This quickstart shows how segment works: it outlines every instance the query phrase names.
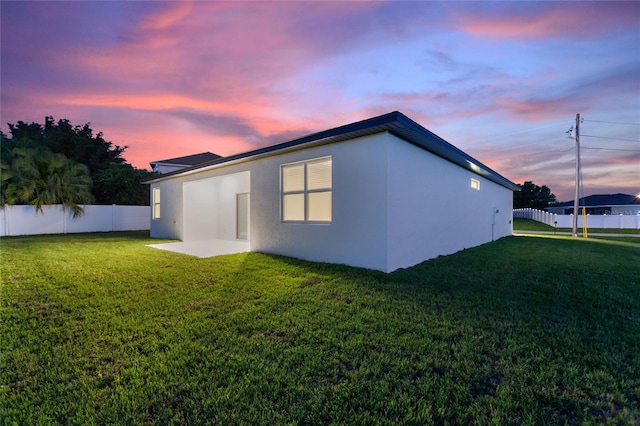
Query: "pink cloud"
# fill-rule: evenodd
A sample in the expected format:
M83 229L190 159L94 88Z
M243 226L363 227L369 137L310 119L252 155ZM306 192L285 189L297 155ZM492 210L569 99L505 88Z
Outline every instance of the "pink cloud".
M280 79L302 67L309 66L307 61L320 60L323 56L334 54L331 45L344 42L351 34L327 24L351 19L369 5L363 3L347 4L315 3L311 4L281 3L277 7L264 3L200 2L194 3L165 3L167 8L144 18L124 35L121 42L107 49L86 51L86 63L95 72L106 75L114 71L124 74L124 78L145 76L167 78L167 84L174 85L188 80L190 84L197 83L199 89L206 90L224 88L228 90L242 82L256 88ZM310 12L321 26L318 32L305 31L301 26L303 20Z
M485 85L467 90L465 86L460 87L452 86L446 88L449 90L438 90L419 92L390 92L381 94L379 104L369 110L373 112L387 112L391 110L399 110L418 120L431 125L439 125L454 121L492 113L499 111L499 106L490 101L492 94L500 91L499 86ZM426 109L425 105L431 106Z
M225 112L235 114L247 113L251 114L252 109L257 109L257 106L249 103L231 103L221 100L219 101L193 98L175 93L152 93L148 94L108 93L95 94L62 95L57 101L63 104L79 106L91 106L136 109L150 111L165 111L177 108L184 108L215 113L216 112Z
M493 99L494 104L498 105L502 110L516 116L520 116L528 121L542 121L552 119L562 116L570 117L576 109L570 99L564 98L559 99L521 100L503 97Z
M272 109L267 102L246 102L242 101L230 102L193 98L173 93L141 94L132 95L125 93L102 94L62 95L56 100L59 104L75 107L96 107L122 109L130 111L137 111L156 112L171 116L182 117L183 122L193 116L194 122L210 120L212 124L203 124L201 130L208 130L212 137L225 132L225 128L215 129L216 117L237 117L243 121L250 132L256 136L262 136L264 141L274 135L299 131L301 132L313 126L313 121L299 120L292 122L284 117L273 116L269 114ZM245 132L238 132L238 137L249 136ZM255 146L256 142L246 138ZM262 141L257 141L258 146Z
M283 3L276 8L271 4L252 3L248 5L226 2L205 2L192 4L164 3L162 9L142 18L114 44L98 49L86 47L82 54L68 57L76 67L92 77L96 83L75 88L57 97L62 104L79 106L120 108L158 112L191 111L196 115L238 116L251 123L257 134L269 138L279 134L317 127L319 119L299 117L295 123L286 118L293 103L288 101L289 94L279 89L283 80L324 57L336 54L333 44L348 43L349 32L339 28L340 23L353 18L371 6L367 4ZM319 31L307 31L302 22L311 11L320 26ZM114 76L118 79L118 89L112 89ZM312 91L306 91L307 96L313 96ZM181 114L186 120L190 114Z
M168 4L166 8L143 19L140 27L145 30L161 30L170 29L192 14L194 5L192 1L182 1Z
M475 36L502 38L531 38L535 39L559 36L585 37L589 38L599 36L606 31L615 31L623 29L633 29L637 30L640 11L640 2L571 2L509 3L500 5L505 7L473 9L469 12L458 12L454 14L456 23L461 30Z
M209 134L204 134L194 129L184 129L187 136L184 141L176 141L174 133L160 131L151 133L140 130L130 129L123 137L132 142L124 155L128 162L137 167L149 168L149 162L207 151L225 156L253 149L244 139L235 137L213 137ZM175 131L175 126L170 130Z
M599 156L597 160L598 164L606 164L625 165L634 166L636 169L638 184L640 184L640 153L630 153L632 154L620 155L614 155L604 159Z

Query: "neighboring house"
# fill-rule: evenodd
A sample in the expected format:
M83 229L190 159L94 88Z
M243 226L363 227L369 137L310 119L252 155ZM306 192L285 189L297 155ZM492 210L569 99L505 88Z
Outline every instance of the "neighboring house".
M582 212L582 206L586 207L586 213L592 215L633 215L640 214L640 197L620 193L616 194L592 195L579 199L580 213ZM573 213L574 201L569 201L555 204L546 208L548 212L561 215Z
M190 167L222 158L221 156L210 152L206 152L202 153L196 154L181 157L173 158L165 160L153 161L149 163L152 167L152 171L164 174L172 172L189 167Z
M317 133L291 141L223 158L168 174L146 182L151 186L151 237L181 239L186 247L212 247L240 241L246 243L236 251L254 251L281 255L314 261L344 264L389 272L512 234L512 193L519 187L399 112L391 113Z

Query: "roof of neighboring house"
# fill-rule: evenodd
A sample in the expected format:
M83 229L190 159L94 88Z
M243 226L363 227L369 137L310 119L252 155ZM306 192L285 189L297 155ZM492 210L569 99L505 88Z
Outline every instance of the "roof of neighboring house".
M514 191L519 191L520 187L425 128L398 111L394 111L383 115L316 133L286 142L214 160L195 166L164 174L160 177L144 182L149 183L164 180L173 176L190 173L232 162L253 159L287 151L334 143L384 132L388 132L402 139L503 186Z
M150 162L150 165L159 164L167 164L186 167L195 166L200 164L218 159L223 157L216 154L209 152L200 153L186 156L179 157L163 160L154 161Z
M617 194L603 194L587 196L579 199L579 205L592 207L595 206L608 206L631 205L635 205L640 204L640 198L632 195L619 193ZM554 204L548 207L558 207L573 206L575 201L568 201Z

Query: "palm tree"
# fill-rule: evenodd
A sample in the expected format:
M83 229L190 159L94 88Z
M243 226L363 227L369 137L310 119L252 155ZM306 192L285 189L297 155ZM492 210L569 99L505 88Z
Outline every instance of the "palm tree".
M62 204L63 208L71 210L75 219L83 214L84 210L81 205L90 203L94 200L90 191L92 183L86 166L72 161L62 154L27 148L16 148L12 151L13 159L10 168L4 167L3 173L4 201L8 204L32 204L36 210L42 212L42 205L55 204Z

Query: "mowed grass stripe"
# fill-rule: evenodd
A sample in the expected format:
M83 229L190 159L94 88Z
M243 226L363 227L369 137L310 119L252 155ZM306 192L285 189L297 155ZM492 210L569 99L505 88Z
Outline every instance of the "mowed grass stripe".
M640 419L640 244L632 238L591 239L511 237L390 274L253 253L202 259L151 249L145 232L4 238L0 241L2 366L0 373L0 416L5 424L203 424L554 424L633 424Z

